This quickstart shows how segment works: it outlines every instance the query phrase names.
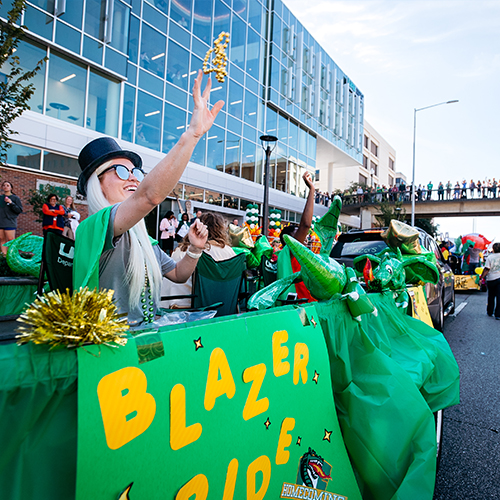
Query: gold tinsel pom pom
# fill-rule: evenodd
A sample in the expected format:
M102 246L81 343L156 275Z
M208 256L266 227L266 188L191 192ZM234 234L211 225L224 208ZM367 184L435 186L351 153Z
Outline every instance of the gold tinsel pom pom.
M26 324L16 330L21 334L16 337L19 344L31 341L37 344L48 344L53 347L61 345L71 347L76 347L86 344L112 344L125 345L127 341L125 333L128 329L126 316L117 314L115 305L112 301L114 291L110 290L102 291L90 290L86 287L70 294L68 290L64 293L57 291L50 292L36 299L26 311L17 320Z

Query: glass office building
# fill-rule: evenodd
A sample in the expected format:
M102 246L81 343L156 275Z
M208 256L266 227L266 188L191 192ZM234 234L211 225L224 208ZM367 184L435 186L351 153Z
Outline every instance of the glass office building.
M9 152L8 164L31 172L42 171L61 179L78 177L79 169L76 159L79 150L90 140L102 134L117 138L124 148L138 151L143 156L146 170L150 169L175 143L188 125L192 109L190 93L195 76L215 38L223 31L230 33L228 76L223 84L213 80L211 103L223 98L226 104L209 133L200 141L176 190L177 196L205 209L209 206L232 215L242 215L248 202L262 202L264 153L258 137L263 134L276 135L278 141L271 160L270 205L284 210L284 220L298 221L306 191L301 175L307 170L313 172L340 164L358 164L362 162L363 115L363 95L280 0L29 0L22 21L29 31L17 51L23 68L31 70L42 57L49 58L33 80L36 90L30 102L31 110L20 119L19 134L13 137L13 147ZM3 0L0 16L5 17L10 2Z

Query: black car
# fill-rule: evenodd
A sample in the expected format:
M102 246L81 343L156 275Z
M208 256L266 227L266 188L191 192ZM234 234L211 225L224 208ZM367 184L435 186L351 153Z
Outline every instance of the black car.
M434 239L426 232L417 228L420 234L419 238L422 248L435 254L440 276L438 284L434 285L430 283L425 284L425 289L429 310L434 326L437 330L442 331L444 324L444 317L453 312L455 306L454 275ZM379 229L354 230L341 234L330 255L335 260L349 267L353 267L353 259L359 255L368 254L375 254L388 247L381 236L385 228Z

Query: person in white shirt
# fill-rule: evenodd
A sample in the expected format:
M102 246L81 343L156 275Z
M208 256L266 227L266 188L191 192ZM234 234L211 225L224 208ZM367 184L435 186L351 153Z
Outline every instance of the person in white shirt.
M495 316L495 319L500 320L500 243L495 243L493 246L493 253L487 257L481 279L482 282L486 281L488 291L487 312L488 316Z

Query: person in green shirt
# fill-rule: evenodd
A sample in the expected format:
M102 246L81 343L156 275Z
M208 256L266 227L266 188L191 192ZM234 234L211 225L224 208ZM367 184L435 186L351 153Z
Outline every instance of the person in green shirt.
M431 200L432 196L432 192L433 186L432 181L429 181L428 185L427 183L427 201Z

